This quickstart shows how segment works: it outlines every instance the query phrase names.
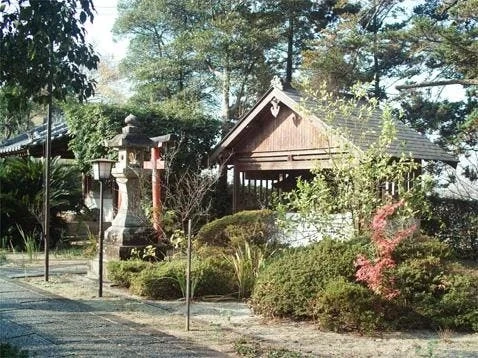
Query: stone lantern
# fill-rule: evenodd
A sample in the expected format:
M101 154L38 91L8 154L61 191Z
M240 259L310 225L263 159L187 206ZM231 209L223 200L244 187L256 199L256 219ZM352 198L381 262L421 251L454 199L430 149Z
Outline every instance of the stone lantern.
M132 248L142 248L153 243L153 233L151 225L141 209L141 182L151 171L144 169L144 162L150 150L155 144L152 140L142 133L138 125L136 117L130 114L125 119L126 126L122 128L122 133L117 135L108 142L108 146L118 150L118 160L110 173L116 178L119 194L119 204L118 211L110 226L105 233L105 260L118 259L126 259L130 257Z

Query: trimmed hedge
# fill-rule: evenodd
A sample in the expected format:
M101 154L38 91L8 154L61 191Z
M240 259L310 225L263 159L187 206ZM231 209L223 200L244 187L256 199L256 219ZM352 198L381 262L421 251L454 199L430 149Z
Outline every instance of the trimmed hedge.
M175 299L184 297L185 293L186 271L186 258L173 258L172 260L154 263L150 263L138 260L122 261L112 261L108 263L108 277L115 283L123 287L129 287L130 291L134 294L154 299ZM195 297L210 295L225 295L237 292L237 286L234 276L234 270L230 263L223 259L216 257L210 257L201 259L195 258L192 262L192 292Z
M142 271L137 275L132 278L130 288L131 293L153 299L175 299L183 297L179 279L184 276L185 268L185 262L182 260L175 260L168 262L160 262Z
M195 240L197 247L208 245L209 246L229 247L239 245L246 241L250 244L257 245L264 245L273 237L277 229L274 223L274 213L270 210L255 210L251 211L242 211L213 221L203 226L198 233Z
M347 281L342 277L331 280L312 302L312 308L314 316L321 328L337 331L373 332L385 326L384 315L380 313L386 303L383 299L375 294L365 287L359 284Z
M400 317L395 317L393 313L389 318L393 323L394 328L447 328L465 331L478 331L478 279L465 271L461 265L447 263L439 258L431 256L407 260L398 265L393 272L396 278L396 286L400 290L400 294L394 302L396 311L401 313Z
M435 257L444 262L455 259L453 251L451 247L445 243L435 238L423 235L416 235L411 238L406 239L398 245L393 254L393 258L398 264L407 260L431 257Z
M332 279L343 277L349 281L353 280L355 272L353 263L356 258L357 254L365 250L363 244L356 242L343 242L326 239L307 248L291 249L287 250L283 254L267 263L265 268L261 271L257 279L252 296L251 303L255 312L274 317L312 318L315 314L311 308L311 302L327 284Z
M152 264L148 262L140 260L134 260L118 261L107 261L107 275L109 279L119 286L128 288L130 287L132 278L144 270L152 266Z
M467 200L432 197L430 201L432 213L430 219L422 221L422 230L428 235L436 237L441 241L449 245L454 251L456 255L462 259L472 259L478 262L478 201L474 200Z

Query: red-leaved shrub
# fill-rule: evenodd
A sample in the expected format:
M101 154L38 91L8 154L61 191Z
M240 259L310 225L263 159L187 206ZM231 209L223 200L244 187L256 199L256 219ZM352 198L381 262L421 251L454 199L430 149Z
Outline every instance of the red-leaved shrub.
M356 280L360 282L365 282L372 291L387 299L391 299L399 295L400 291L394 288L394 278L386 275L387 270L394 268L396 264L392 257L392 253L400 242L411 235L416 229L416 224L401 230L397 230L392 233L387 231L388 218L393 215L397 209L403 205L404 201L402 200L394 204L388 204L378 209L372 220L372 241L377 249L377 258L372 261L363 255L358 255L355 261L356 273Z

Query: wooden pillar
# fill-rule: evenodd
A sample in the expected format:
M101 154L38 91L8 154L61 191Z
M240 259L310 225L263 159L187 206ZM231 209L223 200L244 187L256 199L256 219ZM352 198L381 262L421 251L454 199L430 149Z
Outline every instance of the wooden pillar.
M154 147L151 149L152 183L152 198L153 210L152 214L153 218L153 226L155 230L159 233L161 228L160 226L161 216L160 218L162 208L161 203L161 186L160 175L159 171L157 167L160 156L160 147Z
M233 205L232 212L235 213L238 211L239 207L239 201L238 203L239 197L240 175L240 173L238 169L234 165L233 172Z

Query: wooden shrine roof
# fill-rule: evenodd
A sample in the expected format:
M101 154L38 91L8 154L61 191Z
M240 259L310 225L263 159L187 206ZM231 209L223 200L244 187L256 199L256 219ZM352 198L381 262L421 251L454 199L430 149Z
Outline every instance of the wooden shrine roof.
M291 88L282 89L275 87L271 87L248 113L244 115L226 135L216 147L209 158L211 163L226 160L234 155L240 147L245 149L245 143L260 135L259 131L264 130L264 125L259 125L257 122L281 117L277 114L287 109L302 120L306 120L315 128L314 133L325 134L337 142L345 143L355 150L365 150L378 141L382 131L382 111L377 109L368 117L364 129L364 124L359 122L356 115L345 116L337 116L331 121L325 120L326 115L322 115L309 110L315 108L320 108L317 103L305 102L299 92ZM457 158L447 152L416 131L408 127L400 121L394 121L395 129L395 138L387 148L389 154L393 157L398 157L406 155L418 160L424 160L441 161L455 166L458 161ZM276 101L279 107L273 118L271 114L272 101ZM320 147L312 147L308 148L299 148L303 154L307 150L318 151ZM288 130L284 135L293 136L298 134L292 130ZM256 152L250 155L261 155ZM360 105L359 103L356 110L359 111ZM284 148L285 152L292 148ZM262 148L258 148L259 153Z

